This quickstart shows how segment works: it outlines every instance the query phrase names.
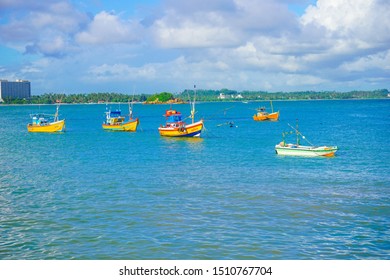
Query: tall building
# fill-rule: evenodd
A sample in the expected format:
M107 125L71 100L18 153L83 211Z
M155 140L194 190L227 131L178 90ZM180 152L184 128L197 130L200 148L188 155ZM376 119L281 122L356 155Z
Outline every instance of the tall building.
M29 81L23 80L10 81L6 80L1 80L0 78L0 102L3 101L8 98L15 99L22 99L24 98L29 99L31 96L31 85Z

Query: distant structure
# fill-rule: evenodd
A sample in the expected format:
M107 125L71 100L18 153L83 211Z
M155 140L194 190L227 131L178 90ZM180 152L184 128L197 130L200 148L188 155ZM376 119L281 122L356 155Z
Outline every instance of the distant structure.
M4 100L8 98L13 99L29 99L31 96L31 85L29 81L23 80L10 81L6 80L0 79L0 102L4 102Z
M218 97L218 99L222 99L221 100L226 98L225 94L224 93L220 93Z

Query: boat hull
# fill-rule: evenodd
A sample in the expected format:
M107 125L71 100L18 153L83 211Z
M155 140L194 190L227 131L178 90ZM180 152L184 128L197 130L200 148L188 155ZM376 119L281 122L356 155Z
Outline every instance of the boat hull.
M277 121L279 117L279 112L275 112L267 114L269 113L264 114L260 113L254 115L253 118L256 121Z
M275 146L275 150L278 155L296 156L313 157L333 157L338 149L337 146L323 146L319 147L305 146L299 146L291 144L288 144L284 146L279 144Z
M65 120L59 120L61 121L53 122L48 124L40 125L28 124L27 127L28 132L43 132L50 133L57 132L61 132L65 130Z
M168 137L200 137L202 129L203 129L203 121L199 121L191 124L185 125L184 128L163 127L159 127L159 132L161 136Z
M139 123L138 117L137 119L129 121L125 123L117 124L104 124L103 123L102 128L106 130L117 131L124 131L135 132Z

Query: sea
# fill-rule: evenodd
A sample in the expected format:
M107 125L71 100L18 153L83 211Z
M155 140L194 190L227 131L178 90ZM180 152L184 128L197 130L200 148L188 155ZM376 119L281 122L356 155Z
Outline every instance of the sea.
M0 259L7 260L277 260L390 260L390 99L370 100L273 101L273 108L280 111L280 119L276 122L255 122L252 118L256 108L264 106L270 110L270 102L220 102L196 104L196 119L204 118L205 126L200 139L163 138L158 134L158 127L165 122L163 114L171 105L151 105L135 104L133 109L140 122L137 132L108 132L101 128L107 104L64 105L60 106L60 117L66 118L66 133L28 133L26 127L32 113L55 113L55 105L0 106ZM313 158L282 156L275 154L275 145L282 141L282 133L287 132L286 141L293 143L297 140L293 129L297 124L305 139L314 145L336 145L339 149L333 158ZM110 109L121 109L124 114L128 114L128 104L109 104ZM172 105L186 116L190 115L190 105Z

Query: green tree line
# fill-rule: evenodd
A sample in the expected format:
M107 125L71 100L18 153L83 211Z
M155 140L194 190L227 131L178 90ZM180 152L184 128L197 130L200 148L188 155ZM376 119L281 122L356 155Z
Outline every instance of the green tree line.
M249 91L238 91L226 89L219 90L196 90L196 100L199 101L223 101L246 100L308 100L331 99L372 99L387 98L389 93L388 89L383 89L371 91L353 91L347 92L325 91L318 92L314 91L286 92ZM184 100L188 100L190 95L192 99L195 93L195 91L193 90L185 90L177 96Z
M151 95L142 94L132 95L117 93L99 93L77 94L66 94L48 93L40 95L35 95L28 99L20 99L4 98L4 103L9 104L53 104L57 102L66 103L105 103L118 102L125 103L130 101L139 102L152 102L157 100L161 102L165 102L177 98L186 101L193 99L196 94L196 101L212 102L221 101L268 100L308 100L331 99L370 99L387 98L389 93L388 89L384 89L369 91L353 91L347 92L325 91L318 92L314 91L288 92L247 91L238 91L226 89L216 90L205 90L199 89L195 92L192 88L191 90L185 90L178 94L174 94L167 92L158 93Z

